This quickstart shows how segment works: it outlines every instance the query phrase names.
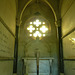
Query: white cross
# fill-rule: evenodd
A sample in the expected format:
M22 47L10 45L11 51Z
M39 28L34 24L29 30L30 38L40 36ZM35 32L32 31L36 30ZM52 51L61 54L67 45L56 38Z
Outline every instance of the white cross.
M38 21L40 20L36 20L34 23L34 25L36 25L37 27L42 23Z
M43 26L39 29L44 33L49 29L47 28L44 26Z
M39 36L40 37L43 35L38 31L37 31L32 35L35 37Z
M26 29L29 30L31 32L36 29L31 25Z

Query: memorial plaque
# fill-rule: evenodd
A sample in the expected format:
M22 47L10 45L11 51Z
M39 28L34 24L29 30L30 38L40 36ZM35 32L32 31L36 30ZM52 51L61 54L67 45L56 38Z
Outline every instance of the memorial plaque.
M39 60L39 69L40 75L42 74L45 75L43 74L48 74L49 75L50 71L50 65L49 60Z
M50 65L49 60L39 60L39 75L50 75ZM29 75L37 75L37 65L36 60L28 60L25 62L28 62L24 64L26 64L26 73Z
M63 53L64 59L75 59L75 31L73 32L64 38L63 39Z
M49 75L49 73L39 73L39 75ZM37 75L37 73L28 73L28 75Z
M36 73L37 72L36 68L37 70L36 64L36 60L27 60L26 72L29 73Z
M12 75L13 73L13 61L0 61L0 75Z
M75 61L64 61L64 75L75 75Z
M6 29L4 25L0 22L0 57L13 57L14 55L14 43L15 39L10 32Z

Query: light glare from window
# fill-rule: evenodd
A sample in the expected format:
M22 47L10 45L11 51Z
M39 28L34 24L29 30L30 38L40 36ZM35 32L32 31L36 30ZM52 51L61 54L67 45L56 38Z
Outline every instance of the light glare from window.
M34 23L34 26L35 24L37 28L40 24L41 26L41 22L38 21L40 20L36 20Z
M31 25L26 29L30 31L28 32L31 32L36 29Z
M42 36L40 32L38 31L36 31L33 35L34 37L38 37L36 36L41 37Z
M32 22L29 23L32 24Z
M44 25L47 23L44 22L40 22L38 19L33 22L28 23L30 24L28 28L26 29L30 32L29 36L38 37L45 37L46 35L46 31L48 31L48 28Z
M47 28L44 26L43 26L39 29L44 33L49 29Z
M45 22L42 23L45 24Z
M32 36L32 34L29 35Z
M72 41L70 42L73 42L75 45L75 38L70 38L68 39Z
M43 37L45 37L45 34L43 34Z

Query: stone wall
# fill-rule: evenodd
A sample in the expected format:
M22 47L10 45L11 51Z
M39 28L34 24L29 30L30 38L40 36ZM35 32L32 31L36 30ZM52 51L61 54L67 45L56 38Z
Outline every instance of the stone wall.
M16 1L14 0L0 0L0 75L13 75L13 66L14 52L15 39L15 35L16 23Z

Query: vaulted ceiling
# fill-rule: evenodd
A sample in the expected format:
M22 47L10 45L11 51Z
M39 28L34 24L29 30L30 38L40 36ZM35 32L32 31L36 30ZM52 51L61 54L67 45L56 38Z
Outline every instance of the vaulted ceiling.
M59 0L53 0L55 1L51 0L18 0L18 12L17 19L19 19L24 22L29 18L32 16L36 15L38 13L48 19L50 19L50 15L51 17L53 15L56 21L59 15L58 13L59 7L58 9L59 4ZM53 13L53 14L52 15L52 13Z
M19 48L20 50L22 46L25 52L25 55L28 56L32 56L34 57L37 49L40 53L40 56L43 57L49 57L51 53L51 49L52 50L53 50L52 52L55 51L55 45L57 40L57 36L56 25L58 24L56 24L59 17L58 10L59 10L58 5L59 5L58 0L53 0L55 1L51 0L19 0L18 3L18 9L19 7L18 11L17 18L18 25L20 25L20 30L19 28L20 32L19 34L20 36L18 37L22 39L19 39L20 43L20 48ZM26 26L28 21L31 17L35 17L33 16L41 16L43 17L50 23L51 31L48 32L48 35L40 40L36 39L38 40L35 40L27 35L29 33L26 31L26 27L28 26ZM54 45L54 51L51 47L53 47Z

